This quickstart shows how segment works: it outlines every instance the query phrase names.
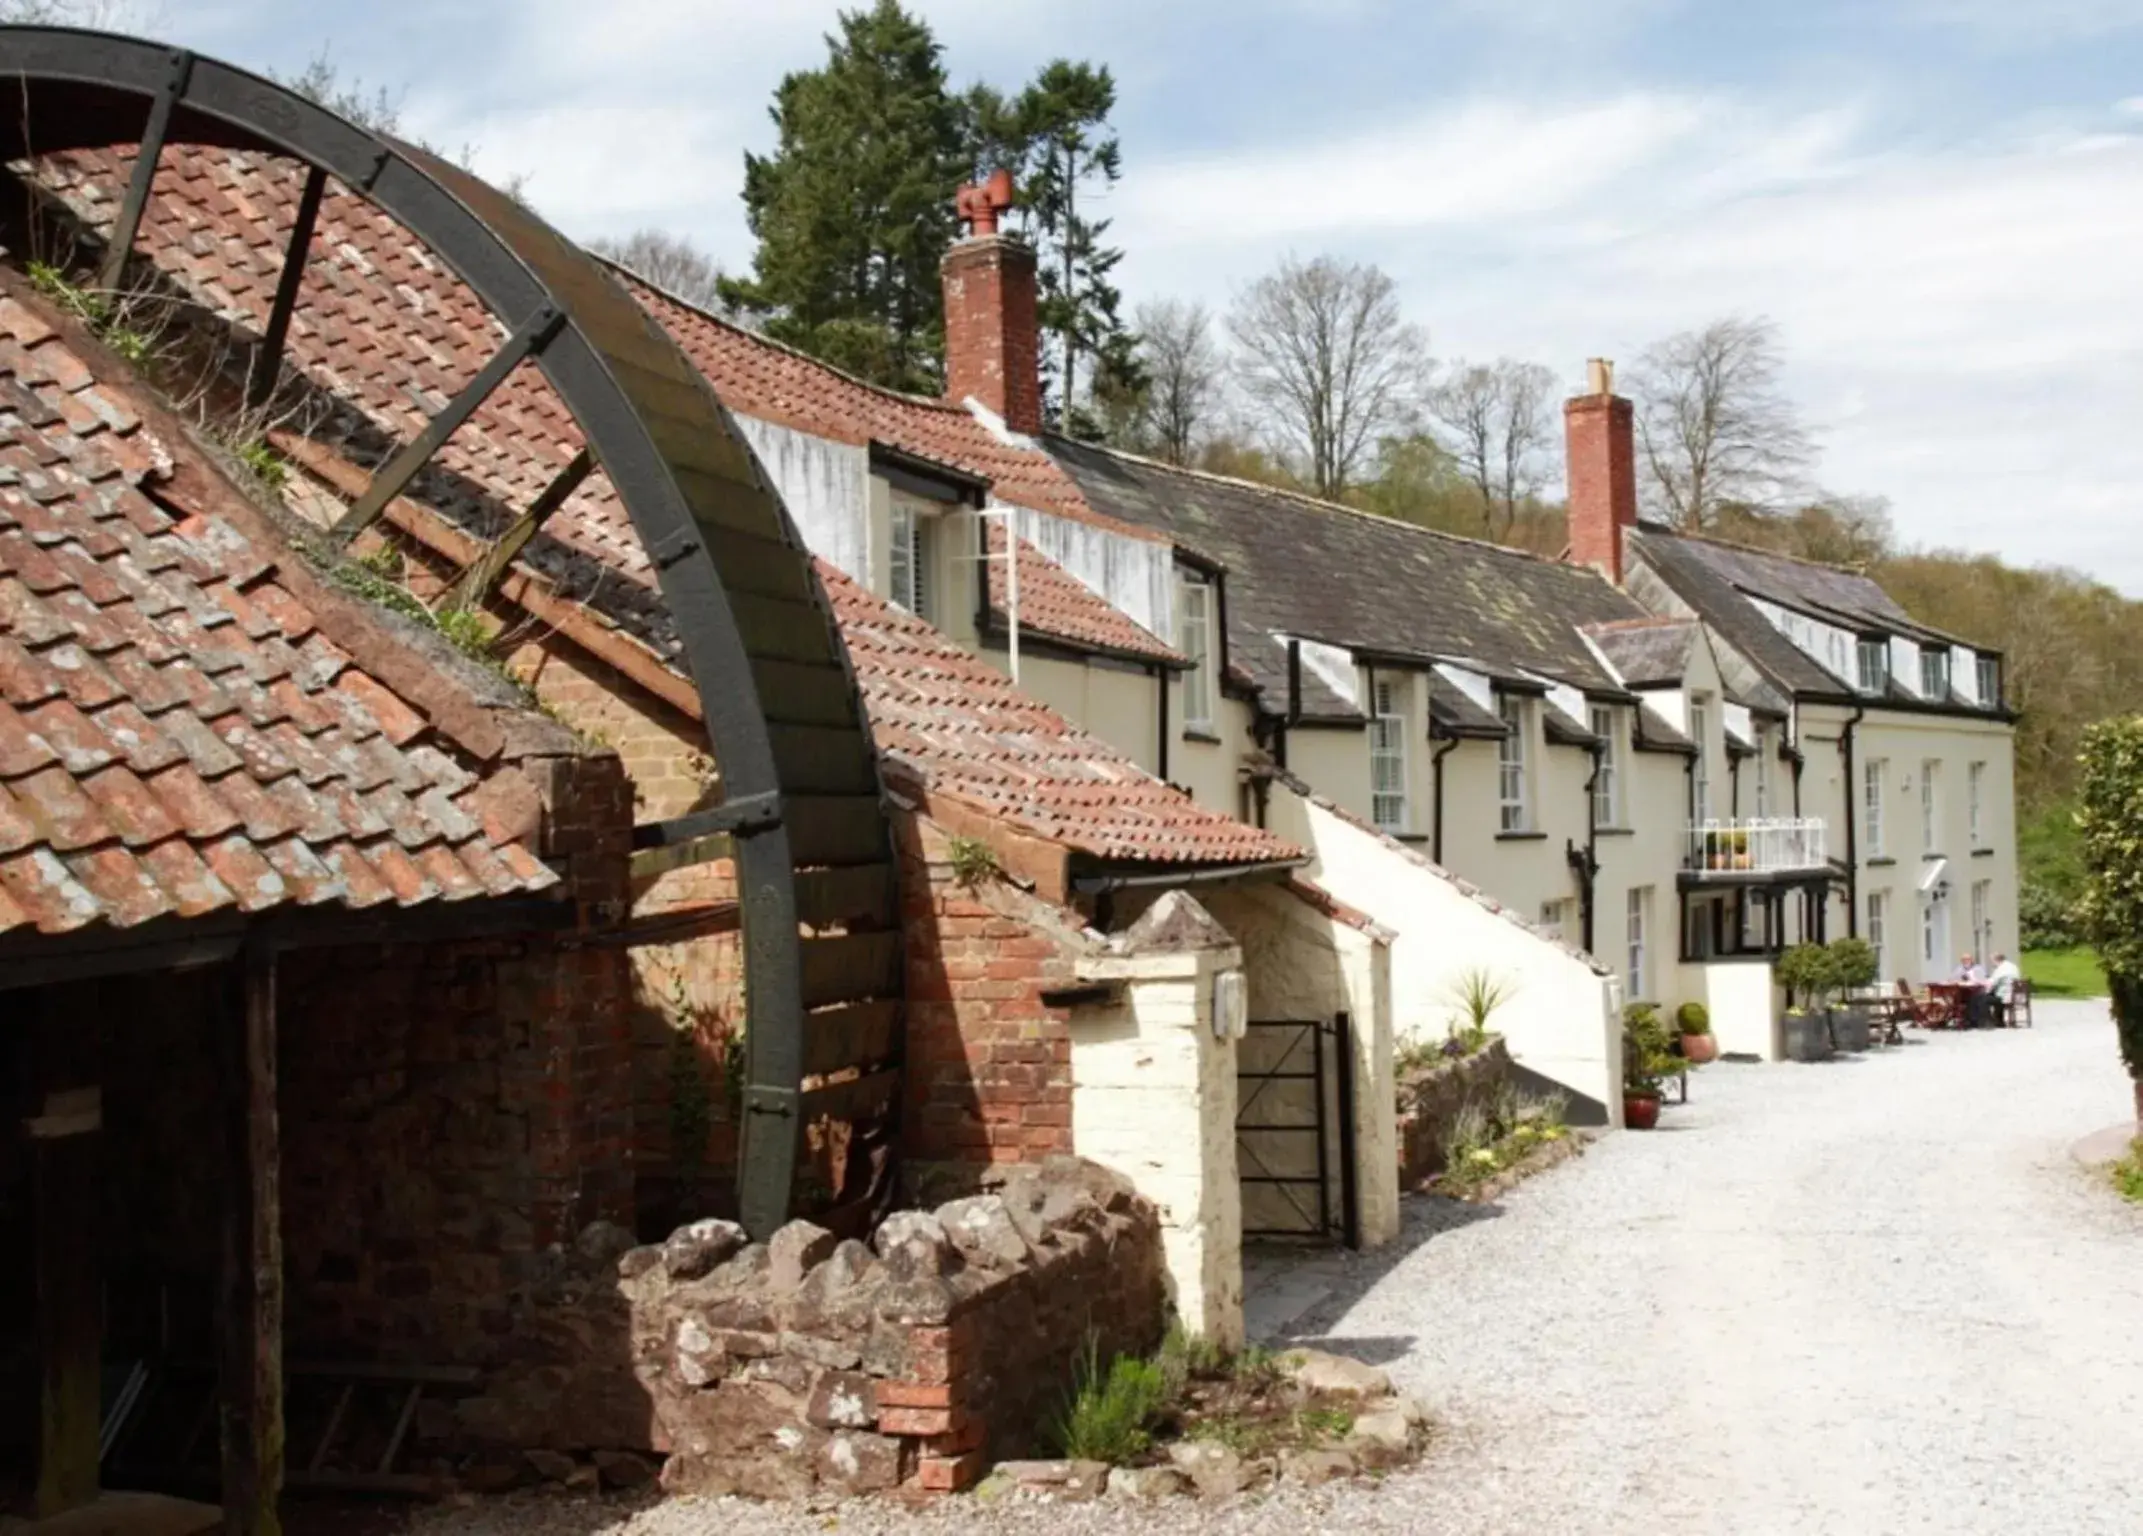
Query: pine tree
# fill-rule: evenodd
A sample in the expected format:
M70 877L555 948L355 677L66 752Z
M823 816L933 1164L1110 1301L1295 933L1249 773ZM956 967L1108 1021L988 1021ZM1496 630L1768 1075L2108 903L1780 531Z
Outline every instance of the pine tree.
M1021 180L1022 203L1038 255L1040 325L1045 337L1045 388L1051 414L1060 431L1074 428L1081 358L1107 359L1111 388L1122 385L1126 366L1134 367L1119 313L1120 294L1109 278L1124 252L1100 243L1111 222L1081 214L1082 192L1114 184L1121 174L1120 144L1108 121L1116 94L1109 69L1060 59L1047 64L1007 111L1009 121L982 119L998 142L1012 142L1024 151Z
M880 0L872 9L841 13L825 67L784 77L770 111L780 139L772 156L746 155L745 200L748 221L759 242L752 278L724 280L723 296L742 310L763 317L766 332L864 377L895 387L933 393L939 387L942 329L939 264L954 232L954 197L970 154L962 105L948 94L940 49L926 23L907 14L895 0Z

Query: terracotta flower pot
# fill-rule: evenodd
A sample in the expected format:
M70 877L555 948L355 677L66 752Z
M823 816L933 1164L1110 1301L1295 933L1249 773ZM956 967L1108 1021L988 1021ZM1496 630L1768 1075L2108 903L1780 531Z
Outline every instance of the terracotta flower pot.
M1624 1101L1626 1128L1634 1130L1650 1130L1657 1126L1661 1110L1661 1097L1657 1092L1645 1093L1626 1091Z
M1683 1058L1693 1065L1701 1065L1715 1061L1718 1056L1718 1044L1715 1036L1709 1033L1701 1034L1684 1034L1680 1036L1680 1048Z

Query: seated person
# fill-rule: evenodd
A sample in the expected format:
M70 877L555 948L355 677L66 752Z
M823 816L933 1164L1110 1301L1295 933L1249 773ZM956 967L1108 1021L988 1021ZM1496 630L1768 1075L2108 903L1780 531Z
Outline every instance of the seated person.
M1995 965L1988 978L1988 984L1997 1012L1997 1020L2005 1027L2009 1025L2016 987L2022 979L2019 967L2004 954L1998 952L1995 956Z
M1966 989L1963 996L1966 1028L1984 1027L1988 1021L1988 1009L1987 972L1976 963L1973 955L1969 952L1962 954L1953 981Z

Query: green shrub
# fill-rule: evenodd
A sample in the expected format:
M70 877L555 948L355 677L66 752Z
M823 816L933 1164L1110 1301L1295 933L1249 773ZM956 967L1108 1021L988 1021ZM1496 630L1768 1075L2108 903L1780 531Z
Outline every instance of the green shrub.
M1162 1364L1119 1355L1104 1370L1100 1364L1097 1345L1091 1338L1080 1365L1074 1393L1054 1427L1058 1449L1067 1458L1121 1465L1132 1461L1152 1447L1151 1423L1170 1398Z
M1686 1002L1678 1008L1676 1018L1681 1034L1695 1036L1707 1035L1711 1032L1708 1010L1702 1003Z
M2128 1201L2143 1205L2143 1136L2132 1141L2128 1155L2114 1164L2110 1171L2114 1187Z
M1852 990L1868 986L1877 981L1879 973L1878 957L1872 945L1859 937L1842 937L1832 941L1827 947L1831 985L1837 989Z
M2131 1076L2143 1081L2143 716L2101 721L2084 732L2083 778L2075 827L2086 876L2078 916L2106 971L2122 1058Z
M2020 942L2023 949L2067 949L2084 942L2076 918L2073 899L2050 884L2027 878L2021 885L2019 897Z
M1801 943L1787 950L1776 964L1776 980L1789 991L1800 1010L1820 1012L1835 984L1834 961L1826 947L1815 943Z
M1665 1078L1682 1070L1682 1060L1673 1053L1671 1038L1655 1004L1637 1003L1626 1007L1624 1013L1624 1086L1628 1092L1657 1094Z

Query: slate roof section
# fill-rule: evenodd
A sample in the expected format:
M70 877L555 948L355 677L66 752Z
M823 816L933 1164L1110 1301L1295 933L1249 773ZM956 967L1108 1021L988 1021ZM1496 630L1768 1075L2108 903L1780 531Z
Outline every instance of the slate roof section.
M1291 634L1394 657L1475 658L1493 671L1534 673L1599 692L1620 692L1578 632L1579 626L1639 617L1643 608L1589 570L1359 512L1288 492L1169 466L1099 447L1051 438L1046 446L1097 511L1165 532L1193 551L1226 568L1230 649L1255 680L1267 711L1285 710L1286 652L1268 636Z
M1850 681L1836 676L1777 629L1746 599L1755 597L1849 629L1993 651L1932 629L1913 619L1874 579L1864 574L1644 524L1626 533L1627 548L1773 684L1791 696L1837 699L1859 698ZM1892 689L1889 702L1911 705L1920 702L1900 689ZM1959 702L1963 712L1983 713Z
M176 462L207 478L191 444L158 437L120 382L97 379L87 357L20 299L0 296L0 932L128 928L159 918L302 907L406 906L541 891L558 880L523 844L486 831L483 778L457 758L453 743L324 631L312 582L263 522L222 501L182 495L171 483Z
M1429 704L1431 719L1449 735L1486 739L1502 739L1510 732L1500 716L1479 706L1461 690L1433 672L1429 680Z
M1173 865L1255 864L1300 858L1302 851L1270 833L1213 812L1156 778L1111 746L1016 691L1007 677L924 622L872 594L823 560L819 572L843 631L880 752L919 775L933 789L979 807L1005 822L1098 860Z
M1695 619L1656 617L1589 626L1585 632L1631 688L1670 686L1681 683L1687 672L1692 647L1700 635Z
M1180 668L1189 666L1187 658L1123 612L1027 540L1019 540L1019 618L1022 631L1033 631L1105 654ZM993 629L1001 634L1007 626L1009 590L1004 552L1006 530L994 519L987 524L987 582L989 615Z

